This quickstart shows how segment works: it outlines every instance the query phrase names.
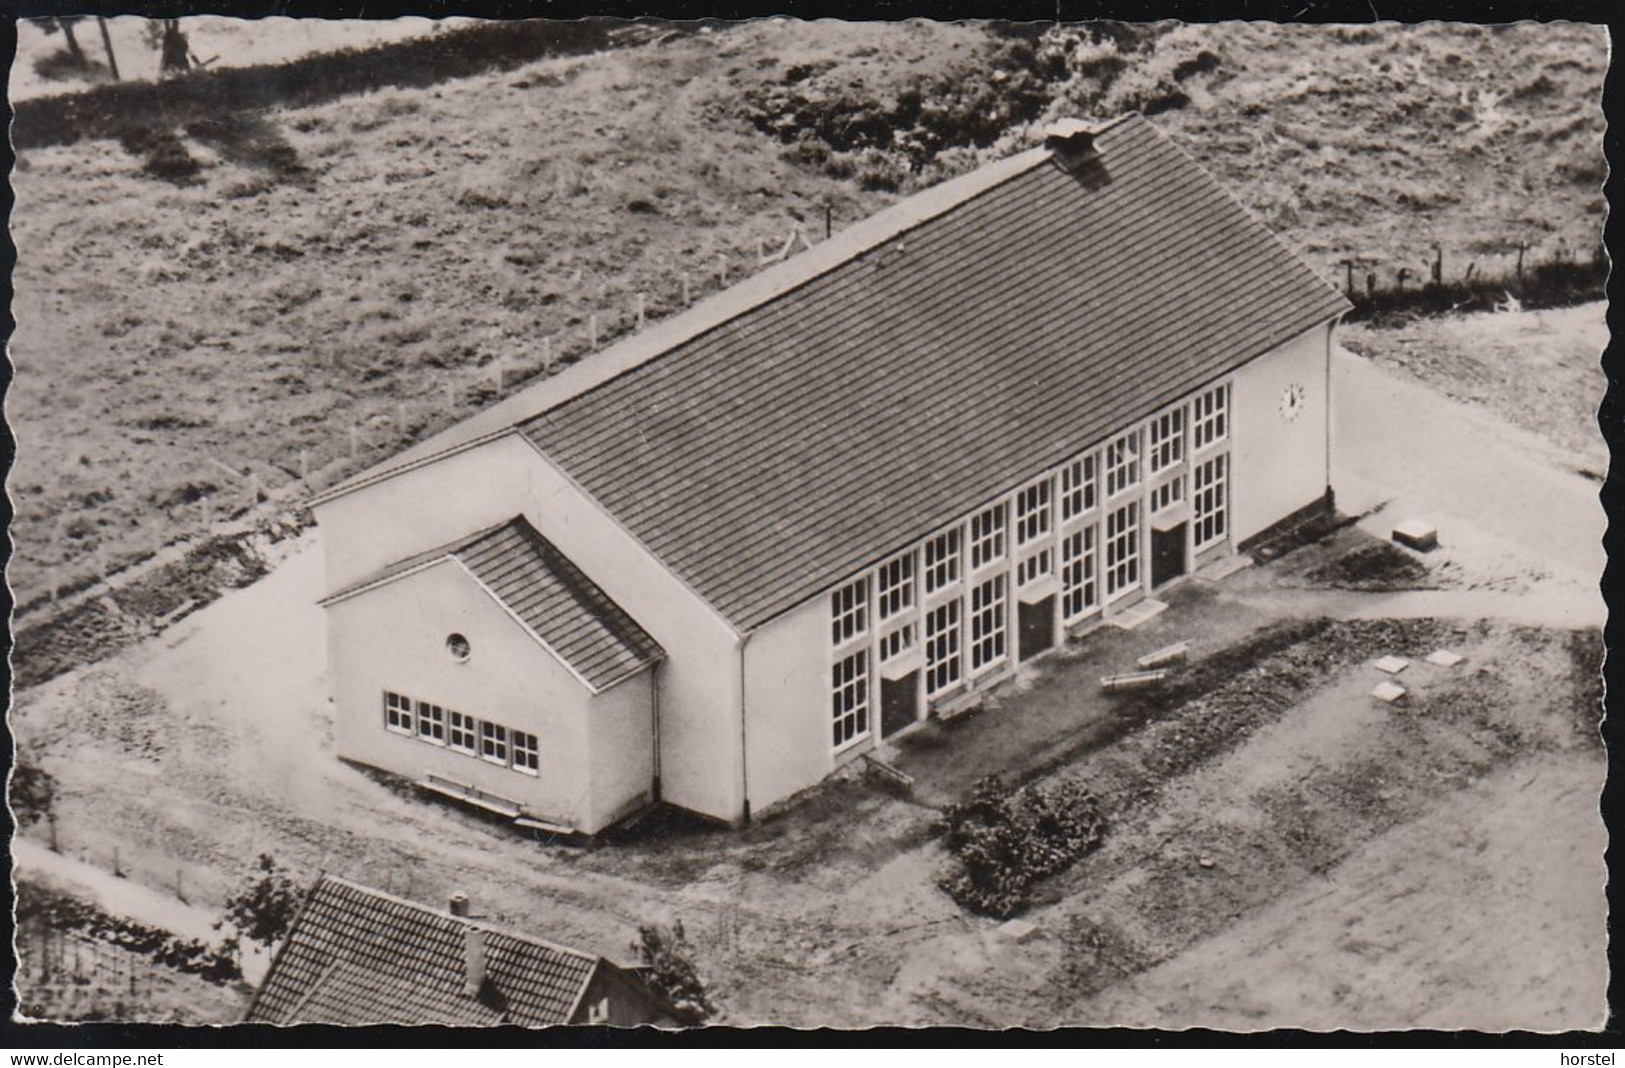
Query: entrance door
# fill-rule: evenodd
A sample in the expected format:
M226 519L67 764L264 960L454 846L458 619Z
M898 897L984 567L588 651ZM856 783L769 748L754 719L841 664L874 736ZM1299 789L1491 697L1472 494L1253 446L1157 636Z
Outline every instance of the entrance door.
M1186 569L1186 523L1181 523L1165 531L1153 529L1151 536L1151 578L1153 587L1158 587L1184 574Z
M889 736L915 722L918 717L918 671L913 671L898 679L881 679L881 724L882 736Z
M1020 603L1019 612L1018 655L1020 660L1025 661L1052 647L1054 643L1054 621L1055 597L1051 595L1034 604Z

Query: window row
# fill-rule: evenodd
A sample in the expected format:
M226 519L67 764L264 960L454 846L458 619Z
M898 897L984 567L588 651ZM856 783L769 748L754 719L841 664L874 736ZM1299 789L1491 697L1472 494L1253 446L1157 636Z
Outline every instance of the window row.
M385 729L404 735L531 775L539 775L539 741L536 735L477 718L433 703L386 691L384 695Z

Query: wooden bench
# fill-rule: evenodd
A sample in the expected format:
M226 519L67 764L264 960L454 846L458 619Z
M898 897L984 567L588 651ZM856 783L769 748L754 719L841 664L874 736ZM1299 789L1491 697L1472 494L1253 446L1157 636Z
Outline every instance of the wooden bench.
M1164 664L1176 662L1182 662L1186 660L1190 649L1190 641L1186 640L1169 645L1146 654L1137 659L1138 666L1144 669L1154 668Z
M453 799L459 800L511 819L516 819L523 815L523 807L517 803L505 798L489 794L472 785L430 773L417 783L422 788Z
M1107 692L1140 688L1159 684L1166 678L1167 672L1161 669L1123 673L1101 677L1101 687Z

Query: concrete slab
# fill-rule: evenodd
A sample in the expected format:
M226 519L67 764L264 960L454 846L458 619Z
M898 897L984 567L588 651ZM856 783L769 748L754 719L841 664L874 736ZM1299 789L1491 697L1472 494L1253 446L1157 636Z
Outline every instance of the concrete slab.
M1431 524L1419 519L1408 519L1394 526L1391 539L1400 544L1418 551L1430 551L1438 546L1437 529Z
M1409 665L1409 661L1405 658L1393 656L1385 656L1375 661L1373 665L1378 670L1390 675L1395 675L1401 672Z
M1012 919L1000 925L997 930L1000 938L1010 942L1019 944L1027 942L1036 936L1040 930L1035 923L1021 919Z
M1452 667L1458 665L1465 659L1462 655L1446 649L1441 649L1429 654L1426 659L1428 663L1443 667Z
M1405 688L1389 681L1381 683L1371 691L1371 696L1387 704L1391 704L1406 696L1407 692Z
M1168 605L1164 602L1147 598L1115 615L1108 617L1107 621L1122 630L1135 630L1167 609Z

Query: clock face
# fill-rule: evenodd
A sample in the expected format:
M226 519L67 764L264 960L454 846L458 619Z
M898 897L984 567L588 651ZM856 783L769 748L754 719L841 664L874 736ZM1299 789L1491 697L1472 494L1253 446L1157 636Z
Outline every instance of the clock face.
M1282 392L1279 403L1279 410L1282 418L1289 422L1296 419L1304 410L1306 403L1306 391L1304 386L1298 383L1291 383Z

